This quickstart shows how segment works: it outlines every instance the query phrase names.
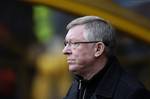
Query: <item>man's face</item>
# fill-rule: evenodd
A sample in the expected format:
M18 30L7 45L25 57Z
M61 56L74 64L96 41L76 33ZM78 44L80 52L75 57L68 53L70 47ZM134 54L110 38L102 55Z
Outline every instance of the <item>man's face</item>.
M87 42L87 41L84 37L84 31L85 33L84 26L82 25L77 25L79 26L72 27L68 32L65 38L65 42L67 42L65 48L64 46L63 52L67 57L67 61L69 65L69 71L74 72L72 73L80 74L84 72L87 72L87 68L92 65L92 64L94 60L94 44L92 43L77 43L77 44L74 42Z

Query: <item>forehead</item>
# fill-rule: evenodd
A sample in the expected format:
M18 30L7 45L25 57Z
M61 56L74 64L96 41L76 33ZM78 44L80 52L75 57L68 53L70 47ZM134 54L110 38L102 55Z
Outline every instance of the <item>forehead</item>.
M70 29L69 30L67 34L65 39L68 41L79 40L84 40L85 38L84 39L84 34L85 30L84 29L84 25L78 25L76 26L75 26Z

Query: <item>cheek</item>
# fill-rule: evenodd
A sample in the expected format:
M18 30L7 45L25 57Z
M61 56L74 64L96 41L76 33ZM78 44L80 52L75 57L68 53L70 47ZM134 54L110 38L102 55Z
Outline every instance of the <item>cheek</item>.
M93 54L93 53L87 50L82 51L84 50L79 51L76 55L75 53L76 60L77 62L83 64L83 63L87 63L91 61L92 61L94 55Z

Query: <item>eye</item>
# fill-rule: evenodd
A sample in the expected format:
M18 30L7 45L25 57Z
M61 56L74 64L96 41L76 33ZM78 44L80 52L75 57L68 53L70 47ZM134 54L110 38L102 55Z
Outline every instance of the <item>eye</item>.
M72 42L71 44L76 45L80 44L77 42Z
M79 45L79 43L77 42L71 42L71 45L74 47L78 47Z

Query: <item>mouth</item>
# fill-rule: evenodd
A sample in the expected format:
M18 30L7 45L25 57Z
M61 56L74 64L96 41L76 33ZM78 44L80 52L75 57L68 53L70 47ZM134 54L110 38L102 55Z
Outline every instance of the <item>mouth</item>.
M70 64L74 64L75 62L75 60L73 59L67 59L67 63Z

